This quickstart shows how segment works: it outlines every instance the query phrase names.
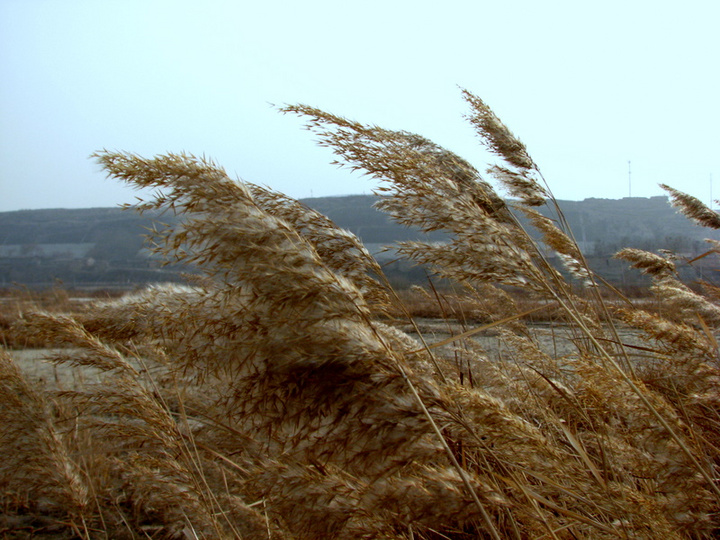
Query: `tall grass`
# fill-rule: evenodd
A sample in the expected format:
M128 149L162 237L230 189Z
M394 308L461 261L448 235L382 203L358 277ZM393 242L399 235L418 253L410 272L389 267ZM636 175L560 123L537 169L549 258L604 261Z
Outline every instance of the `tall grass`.
M455 283L463 298L453 308L482 314L483 327L493 326L503 347L502 359L480 347L473 326L439 346L386 324L407 311L359 240L301 203L261 187L235 181L213 162L183 154L151 157L104 151L95 156L111 177L159 193L137 210L161 209L184 216L177 225L156 230L154 249L169 259L198 265L205 274L186 287L156 286L72 318L44 313L27 314L18 328L27 336L68 347L51 359L99 372L101 382L58 393L29 385L7 354L0 356L1 442L3 514L0 524L6 532L104 538L712 538L718 530L718 405L718 287L708 283L701 295L676 279L674 257L625 249L617 255L653 278L652 293L666 306L665 315L639 310L620 296L610 303L602 281L593 274L562 218L547 220L534 207L555 204L541 172L527 150L481 99L465 91L471 125L500 161L487 172L510 196L511 204L466 160L418 135L360 124L302 104L282 109L303 116L322 144L332 148L340 162L382 180L380 208L405 225L449 232L448 243L403 242L398 251ZM561 322L558 337L573 346L569 354L547 351L520 318L527 310L513 296L550 307ZM560 254L569 273L556 270L517 219L522 212L542 234L544 244ZM668 189L681 211L712 226L714 214L679 192ZM633 327L645 344L624 344L619 330ZM428 298L445 303L438 291L428 290Z

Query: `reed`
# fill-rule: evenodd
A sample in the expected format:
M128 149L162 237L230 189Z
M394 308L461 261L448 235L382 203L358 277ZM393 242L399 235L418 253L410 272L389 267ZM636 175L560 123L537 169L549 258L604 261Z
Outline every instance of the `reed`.
M301 104L281 109L304 117L323 145L331 147L341 163L382 180L380 208L405 225L448 232L447 243L402 242L398 252L456 284L451 298L431 288L418 296L462 324L462 332L438 343L401 331L394 323L418 327L359 240L299 202L265 188L233 180L215 162L182 153L147 158L105 150L94 155L111 177L158 193L137 210L158 209L183 215L174 227L160 225L153 235L154 249L168 259L198 266L203 274L187 286L154 286L71 317L39 311L23 314L16 331L63 348L49 360L96 372L97 378L71 391L31 387L7 354L0 357L0 412L3 491L4 530L110 538L649 538L713 538L718 530L719 417L717 328L720 323L717 287L708 283L700 293L677 280L673 257L625 249L617 255L653 278L652 292L667 309L653 313L639 310L593 275L561 214L556 221L541 217L535 207L555 203L539 168L525 147L481 99L464 90L471 124L502 163L488 168L489 180L462 158L418 135L366 125ZM542 307L551 313L556 347L549 351L523 318ZM673 198L703 224L713 226L714 212L672 190ZM501 349L485 350L473 336L492 327ZM545 257L547 247L561 254L568 272L557 271ZM538 244L519 222L522 212L543 237ZM631 327L644 344L626 343L620 333ZM52 519L52 530L40 527L40 517ZM496 192L493 181L511 196Z

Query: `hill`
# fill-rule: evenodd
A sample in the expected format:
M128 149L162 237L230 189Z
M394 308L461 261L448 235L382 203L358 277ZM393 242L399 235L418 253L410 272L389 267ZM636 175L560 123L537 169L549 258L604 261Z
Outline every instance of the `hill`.
M0 213L0 287L16 283L31 286L44 286L58 280L71 287L131 287L139 283L179 280L183 268L163 265L144 248L144 236L156 221L173 221L173 216L150 213L142 215L118 208L28 210ZM596 271L615 282L625 283L638 277L625 271L624 264L611 259L612 254L625 246L649 250L670 249L686 257L694 257L707 249L703 239L712 235L713 231L696 226L671 208L666 197L651 198L589 199L582 201L559 201L559 206L580 245ZM304 199L304 203L329 217L339 225L359 236L372 252L385 261L393 258L392 252L382 255L381 248L397 241L421 238L418 232L398 225L372 206L378 197L357 195ZM403 281L423 279L425 273L397 263L388 267L388 272ZM424 239L442 240L443 234L437 233ZM555 217L552 209L543 207L546 215Z

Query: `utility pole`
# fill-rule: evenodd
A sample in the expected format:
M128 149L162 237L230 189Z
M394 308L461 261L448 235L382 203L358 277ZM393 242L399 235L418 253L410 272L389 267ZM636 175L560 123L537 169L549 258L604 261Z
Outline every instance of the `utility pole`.
M712 211L713 207L713 181L712 174L710 174L710 202L709 207Z
M632 198L631 178L631 162L632 161L628 160L628 196Z

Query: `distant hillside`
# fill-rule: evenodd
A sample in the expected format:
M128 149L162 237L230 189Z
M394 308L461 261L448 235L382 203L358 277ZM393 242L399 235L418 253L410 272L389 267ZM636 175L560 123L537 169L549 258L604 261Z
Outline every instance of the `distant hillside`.
M709 229L697 226L670 206L667 197L659 196L649 198L597 199L593 198L582 201L559 201L559 205L577 240L589 244L592 249L586 250L588 255L608 256L625 247L635 247L649 250L668 249L680 252L698 253L707 249L703 240L709 237L718 238L718 234Z
M137 283L180 279L182 268L162 266L158 260L150 257L144 246L143 236L155 221L172 222L172 216L149 213L141 216L131 211L114 208L32 210L0 213L0 287L15 283L31 285L48 284L60 279L66 286L131 286ZM635 247L650 250L666 248L691 257L706 250L705 237L720 239L717 233L694 225L669 206L666 196L653 198L589 199L582 201L559 201L559 205L575 236L597 271L616 281L631 279L623 264L608 258L622 247ZM333 219L337 224L359 236L372 252L378 252L382 246L398 241L420 238L417 232L396 224L373 207L378 197L361 195L304 199L304 203ZM396 266L389 271L405 272L407 280L422 278L425 272L413 272L406 266ZM440 240L444 237L438 233L425 239ZM544 214L554 217L552 209L545 209Z

